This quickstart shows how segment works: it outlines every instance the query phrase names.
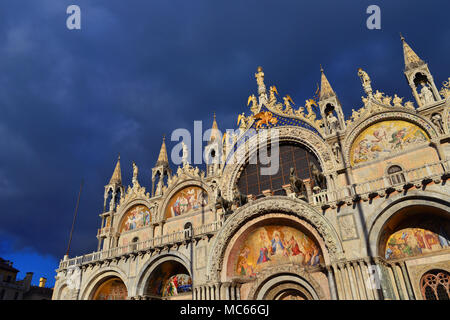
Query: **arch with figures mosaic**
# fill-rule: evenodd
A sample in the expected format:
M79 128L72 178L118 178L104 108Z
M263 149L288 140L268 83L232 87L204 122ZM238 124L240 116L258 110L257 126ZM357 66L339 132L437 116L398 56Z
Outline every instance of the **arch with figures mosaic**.
M352 128L345 138L343 145L343 149L344 159L347 166L355 166L370 163L378 159L382 159L387 154L391 155L395 153L399 154L409 148L403 148L407 145L412 147L421 144L426 144L438 136L433 126L428 120L417 115L406 112L394 111L385 110L385 111L373 115Z
M210 187L202 181L197 179L189 178L173 185L165 192L163 200L156 216L156 221L159 221L185 214L194 213L201 209L206 210L210 205L210 201L216 200L211 198L213 193ZM174 211L178 211L175 209L177 198L184 198L191 194L195 201L195 205L190 205L187 200L187 208L185 212L171 212Z
M301 127L289 126L283 126L271 130L278 130L279 138L279 142L291 142L300 144L306 146L317 158L324 173L332 172L336 166L336 161L330 146L324 142L324 140L309 130ZM259 149L258 142L258 135L253 135L246 143L241 145L235 152L237 154L241 153L246 155L242 157L242 161L238 161L237 163L230 163L225 166L222 177L222 184L221 186L222 196L228 199L232 199L233 191L239 177L241 169L249 162L249 159L257 153ZM244 150L249 150L245 154Z
M147 199L143 198L135 198L119 208L117 215L113 223L114 228L119 233L133 230L138 229L141 227L148 226L153 221L154 215L153 209L154 205ZM140 217L142 214L142 222L143 223L139 222L139 227L136 221L136 226L132 227L128 226L127 221L130 215L134 215L133 214ZM138 212L131 212L136 210L136 208Z
M149 259L141 268L136 277L137 280L135 294L141 296L145 295L164 296L164 289L167 288L173 275L184 274L184 282L183 292L192 292L192 282L190 272L190 260L184 255L175 251L159 256L155 256ZM161 279L159 289L157 283L158 277ZM167 268L161 268L165 266ZM170 266L175 266L171 268Z
M110 266L103 268L100 272L96 272L85 281L83 281L84 285L80 289L80 300L91 300L98 297L99 290L102 290L102 285L105 285L109 281L113 280L117 280L119 286L115 286L120 290L119 296L120 294L124 301L130 294L130 286L127 282L128 278L123 270L118 267L114 266ZM125 293L124 288L126 291Z
M394 224L399 225L403 218L408 214L413 215L416 211L420 210L432 217L439 217L443 219L450 219L450 197L446 194L428 191L418 190L410 190L406 197L402 194L393 196L385 201L379 206L380 210L376 211L366 219L366 227L368 231L368 242L370 245L369 251L375 256L380 256L386 259L387 247L389 243L390 237L397 239L399 235L394 233L402 230L407 233L407 229L411 229L412 232L417 231L422 234L422 230L412 230L413 229L429 229L419 224L415 225L407 226L394 231L389 228L393 228ZM407 218L405 221L409 219L414 224L412 218ZM396 258L401 258L404 256L399 256Z
M208 278L224 281L233 276L229 270L234 268L237 261L231 261L228 267L230 254L237 243L248 230L263 227L268 224L273 226L269 232L274 236L276 231L282 236L287 234L292 235L298 240L301 232L305 236L306 243L315 244L324 260L318 259L327 265L343 256L343 249L339 236L330 222L324 216L302 200L295 199L279 196L275 196L268 198L264 198L251 202L236 210L233 214L224 224L222 228L214 238L210 251L207 267ZM314 266L312 255L306 262ZM289 263L291 258L285 261L279 260L283 263ZM300 255L291 259L299 259Z

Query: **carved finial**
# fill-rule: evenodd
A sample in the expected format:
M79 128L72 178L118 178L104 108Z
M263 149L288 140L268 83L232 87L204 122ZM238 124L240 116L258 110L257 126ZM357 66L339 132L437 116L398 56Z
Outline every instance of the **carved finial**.
M405 39L400 31L400 35L401 41L405 41Z

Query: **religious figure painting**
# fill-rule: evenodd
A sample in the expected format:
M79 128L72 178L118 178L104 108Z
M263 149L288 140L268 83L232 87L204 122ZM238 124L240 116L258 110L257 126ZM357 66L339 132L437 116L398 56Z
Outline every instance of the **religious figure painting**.
M429 138L423 130L414 124L400 120L395 120L393 121L383 121L375 124L366 129L357 137L352 146L350 156L352 165L373 160L381 159L393 153L401 151L410 147L416 144L429 141Z
M166 218L174 217L189 213L197 210L201 208L206 206L208 202L208 195L201 187L192 186L183 189L174 195L169 202L168 206L166 210Z
M177 263L169 262L164 262L154 271L149 281L148 288L148 293L152 295L162 296L164 297L175 296L181 293L188 292L192 291L192 279L187 273L184 267Z
M123 219L120 228L120 232L123 232L133 230L147 226L150 224L151 216L150 210L146 206L142 205L137 205L128 210Z
M246 276L255 276L257 272L266 267L283 263L297 263L306 266L315 266L323 262L323 257L319 247L312 239L302 232L294 228L286 226L275 226L271 225L258 228L248 235L239 251L235 271L235 275Z
M162 291L162 296L174 296L184 292L187 292L192 291L192 281L190 276L186 274L178 274L171 276L166 282Z
M385 255L385 259L396 259L420 255L449 248L450 244L450 239L445 230L441 227L438 234L426 229L416 228L409 228L403 229L392 234L388 239L386 244Z
M108 280L104 283L100 285L100 286L97 290L94 295L93 300L126 300L128 294L127 289L124 283L120 279L116 278L111 278L113 279Z

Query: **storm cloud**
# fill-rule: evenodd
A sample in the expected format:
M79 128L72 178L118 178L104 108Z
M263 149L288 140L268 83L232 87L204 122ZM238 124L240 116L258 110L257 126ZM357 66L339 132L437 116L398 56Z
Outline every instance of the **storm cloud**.
M289 94L298 105L313 96L320 77L321 64L347 115L361 106L362 87L355 71L361 67L371 75L373 87L390 95L396 93L408 100L414 100L403 74L403 56L399 32L429 66L438 86L450 76L450 29L448 25L449 1L302 1L271 1L175 0L157 1L107 0L101 1L5 0L0 3L0 178L0 242L8 243L0 256L26 251L58 260L65 252L81 179L85 179L70 255L74 256L97 250L96 234L103 204L104 185L108 182L120 152L124 185L131 184L131 164L134 160L139 167L141 184L150 189L150 172L156 161L163 136L178 128L192 129L194 120L202 120L204 129L211 127L214 111L221 129L235 128L238 113L248 112L247 96L257 93L254 75L259 64L264 68L266 85L276 85L281 96ZM68 30L66 8L73 3L81 7L81 30ZM368 30L366 8L377 3L381 9L381 30ZM169 151L175 143L167 140ZM23 268L32 269L32 261Z

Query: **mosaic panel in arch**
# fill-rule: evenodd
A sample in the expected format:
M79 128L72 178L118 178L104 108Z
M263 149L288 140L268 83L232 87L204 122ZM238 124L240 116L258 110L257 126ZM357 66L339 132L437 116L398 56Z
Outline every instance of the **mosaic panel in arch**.
M165 213L166 218L174 217L192 212L202 208L206 206L208 202L208 196L205 190L199 187L195 186L191 186L183 189L177 192L170 200Z
M122 280L117 278L113 278L106 281L99 287L94 295L93 300L126 300L128 293L125 285Z
M239 251L239 255L236 263L235 274L243 276L255 276L256 273L267 267L290 262L300 264L304 266L314 266L323 263L323 257L319 247L313 240L301 231L291 227L285 226L275 226L274 225L259 227L248 235Z
M164 262L153 272L148 285L148 293L153 295L162 296L175 296L181 293L188 292L192 291L192 281L191 277L187 274L187 270L180 264L176 262Z
M122 220L122 222L119 230L122 232L136 229L144 227L150 224L151 215L150 211L146 206L142 205L136 205L129 209Z
M439 232L435 233L425 229L417 228L409 228L403 229L392 234L388 239L386 244L385 255L385 259L395 259L416 256L441 250L450 247L450 239L446 231L441 227Z
M400 120L395 120L391 121L383 121L375 124L366 129L360 134L358 136L353 143L350 153L351 164L353 165L364 162L383 158L392 153L398 152L408 148L416 144L425 142L430 140L427 134L419 127L409 122Z

